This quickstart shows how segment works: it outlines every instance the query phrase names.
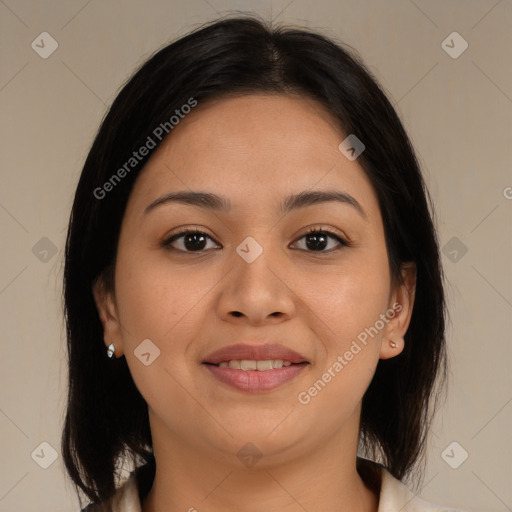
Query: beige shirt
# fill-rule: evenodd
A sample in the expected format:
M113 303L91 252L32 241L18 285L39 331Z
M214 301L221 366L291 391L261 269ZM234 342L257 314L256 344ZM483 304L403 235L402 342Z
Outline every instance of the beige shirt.
M424 501L416 496L401 482L395 478L386 469L381 469L381 487L378 512L463 512L463 510L440 506ZM113 512L142 512L135 473L132 473L126 482L118 490L113 498ZM93 506L92 509L87 508L87 512L93 512L96 510ZM191 507L188 511L193 512L195 508Z

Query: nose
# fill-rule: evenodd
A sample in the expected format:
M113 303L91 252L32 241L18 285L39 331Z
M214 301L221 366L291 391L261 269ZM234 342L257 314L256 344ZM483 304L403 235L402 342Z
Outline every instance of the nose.
M218 314L221 319L227 321L257 325L281 323L294 317L296 312L296 298L294 292L287 282L286 273L283 268L283 264L279 265L270 250L264 250L256 260L249 263L235 253L232 271L228 273L222 282L223 286L218 304Z

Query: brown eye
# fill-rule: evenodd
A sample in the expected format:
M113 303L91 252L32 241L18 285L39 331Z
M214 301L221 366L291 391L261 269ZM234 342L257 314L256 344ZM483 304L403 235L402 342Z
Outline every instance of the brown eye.
M181 232L173 235L162 243L162 246L184 252L202 252L209 247L207 247L208 240L213 240L210 236L203 232L196 230L185 230Z
M300 249L302 250L306 250L310 252L321 252L328 253L336 251L340 249L340 246L349 246L349 243L343 238L329 230L321 229L312 229L300 238L299 241L304 239L306 249ZM338 242L333 244L334 243L331 241ZM324 250L328 247L328 250Z

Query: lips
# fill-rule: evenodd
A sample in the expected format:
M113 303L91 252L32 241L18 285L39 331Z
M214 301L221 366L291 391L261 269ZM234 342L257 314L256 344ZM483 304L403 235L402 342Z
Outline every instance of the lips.
M309 365L308 363L296 363L286 367L264 371L252 370L246 371L225 367L221 367L211 364L204 364L203 366L207 372L220 382L239 391L255 393L272 391L280 387L286 383L299 376Z
M251 345L247 344L235 344L216 351L207 356L202 365L216 380L240 391L257 393L274 390L295 378L305 370L310 364L305 357L297 352L278 344ZM254 362L264 362L265 369L237 369L224 365L219 367L219 363L239 361L245 366L254 367ZM272 369L268 369L268 364L272 362L279 365ZM282 364L289 361L288 365Z
M250 345L248 344L235 344L218 350L208 355L203 362L216 365L222 362L234 360L278 360L289 361L296 364L309 362L304 356L279 344Z

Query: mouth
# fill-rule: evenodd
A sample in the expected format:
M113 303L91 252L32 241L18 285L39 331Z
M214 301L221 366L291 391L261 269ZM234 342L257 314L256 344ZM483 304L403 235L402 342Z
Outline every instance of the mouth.
M203 361L201 366L209 371L209 375L221 383L235 389L247 392L261 392L273 390L292 380L305 370L309 363L303 355L283 345L276 343L262 343L260 339L257 344L253 344L240 343L222 348L212 353Z
M257 360L249 360L246 359L242 360L235 360L223 361L216 364L208 362L203 363L223 368L229 368L246 371L267 371L299 364L309 364L305 361L295 363L288 360L277 359Z
M279 361L283 361L283 366L288 366L288 363L298 363L307 362L306 358L297 352L280 344L254 344L238 343L215 351L207 356L203 362L217 365L224 363L222 367L229 366L230 362L235 361L244 362L243 366L251 365L247 369L252 370L255 362L261 362L261 368L270 370L269 362L271 361L274 368L274 363L279 366Z
M256 393L274 390L295 378L310 364L306 361L295 363L284 360L230 360L221 362L216 364L204 362L203 365L215 379L232 388L242 391Z

